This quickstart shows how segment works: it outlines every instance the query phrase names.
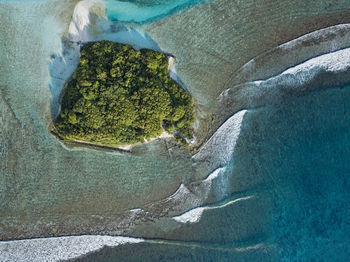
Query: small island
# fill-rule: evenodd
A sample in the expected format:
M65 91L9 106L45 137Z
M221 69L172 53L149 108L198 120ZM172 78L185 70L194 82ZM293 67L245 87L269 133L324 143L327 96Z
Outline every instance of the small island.
M135 50L131 46L107 41L87 43L82 49L80 61L76 71L65 87L61 103L61 110L54 124L57 135L66 141L91 143L96 145L117 146L141 143L159 136L165 132L172 135L179 141L185 144L188 139L193 137L193 123L194 119L193 100L189 93L170 77L168 67L168 57L164 53L147 49Z

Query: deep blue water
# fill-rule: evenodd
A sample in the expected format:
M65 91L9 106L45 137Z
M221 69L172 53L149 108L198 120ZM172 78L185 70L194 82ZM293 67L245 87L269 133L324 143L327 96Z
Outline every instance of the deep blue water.
M106 10L107 16L111 21L132 22L142 23L144 22L159 19L185 9L198 3L203 2L208 0L179 0L175 1L171 0L165 0L161 1L157 0L145 1L129 1L107 0L107 6Z
M127 261L139 261L140 257L145 261L326 261L350 261L350 96L350 85L332 86L314 91L289 93L285 91L274 103L258 109L250 109L244 120L239 140L228 172L231 172L230 185L232 195L240 190L257 195L256 201L244 203L240 206L230 206L204 213L199 223L185 226L169 235L169 239L191 241L199 245L195 247L184 244L180 246L171 244L145 243L132 246L107 249L82 260L95 261L99 256L104 261L121 255ZM107 11L109 19L130 22L143 22L161 18L201 1L198 0L160 1L139 1L127 2L108 0ZM262 244L262 248L247 250L236 252L233 247L246 247Z
M80 259L83 261L328 261L350 261L350 98L350 85L338 86L301 93L286 93L272 104L259 108L250 108L245 118L230 167L229 194L244 193L256 195L253 200L204 213L199 223L185 225L169 234L168 240L161 242L147 241L143 243L104 249ZM160 18L200 2L187 0L173 1L124 2L108 0L107 13L111 20L143 22Z
M244 120L234 156L235 161L231 169L231 194L239 192L239 188L256 196L253 200L204 213L199 223L186 225L169 235L170 240L186 240L179 245L172 242L160 243L144 243L114 248L105 248L98 253L85 257L81 261L112 261L117 257L123 257L124 261L147 261L328 261L349 261L350 255L350 92L350 85L340 87L333 87L301 94L290 94L284 99L259 109L250 109ZM253 187L249 186L249 181L260 180ZM238 189L236 183L243 183ZM237 251L240 246L244 249Z
M242 136L241 146L250 144L253 149L249 151L243 148L241 153L237 152L237 157L244 157L252 165L246 167L247 173L251 172L258 176L266 177L271 187L269 196L271 199L270 230L266 232L266 241L274 244L279 257L278 261L349 261L350 255L350 126L350 85L340 88L333 88L312 92L306 95L292 96L270 107L258 110L252 113L247 120L246 131Z

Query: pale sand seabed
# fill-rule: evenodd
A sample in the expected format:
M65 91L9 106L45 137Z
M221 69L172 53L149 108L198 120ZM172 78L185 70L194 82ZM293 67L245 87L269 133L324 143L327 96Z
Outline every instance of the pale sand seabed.
M350 24L340 24L314 31L282 44L255 57L242 66L233 74L231 79L227 83L228 86L243 83L260 79L266 79L278 74L290 66L299 64L311 58L339 50L349 46L350 36Z
M142 32L139 32L133 29L124 28L119 24L119 31L111 30L113 23L107 20L104 13L105 3L100 0L82 0L75 7L68 31L68 39L63 41L64 52L58 53L51 63L50 68L52 80L51 83L51 91L53 95L52 102L52 113L55 118L60 113L59 97L65 84L74 72L79 62L80 54L80 45L91 41L108 40L131 45L136 49L146 48L155 50L159 50L155 43ZM176 71L173 57L169 57L169 71L172 77L176 79ZM164 131L160 136L149 139L149 141L145 140L146 143L158 139L174 137ZM121 145L115 148L129 151L132 149L133 145ZM91 21L91 16L96 16L93 25ZM94 144L76 140L75 142L82 142L86 144Z
M299 65L290 68L279 75L263 81L256 81L257 89L255 93L257 97L263 93L270 93L269 99L279 101L276 97L278 94L279 86L284 89L292 89L297 90L301 88L305 82L309 82L316 77L317 73L321 73L322 71L343 72L349 69L350 61L349 49L345 49L311 59ZM250 113L250 109L239 112L228 120L215 132L213 136L202 149L202 150L193 157L200 167L209 171L211 166L221 166L212 172L203 183L209 180L222 179L226 176L236 175L231 170L227 170L226 165L234 165L232 158L236 141L231 142L225 141L228 139L235 139L235 134L239 137L240 123L243 116ZM198 207L190 210L180 215L172 217L174 220L181 223L199 223L203 215L206 211L210 211L218 208L222 208L240 201L254 198L254 194L233 199L229 199L226 203ZM311 73L312 78L306 77L309 70ZM253 115L256 110L262 110L264 107L257 109L252 109ZM223 198L226 194L221 194L218 199ZM229 185L228 181L221 186ZM279 83L272 83L278 79ZM220 152L226 152L222 156ZM211 189L216 188L211 185ZM273 90L274 86L277 90ZM232 126L236 126L236 132L234 127Z
M253 107L257 107L267 103L263 100L258 98L263 94L264 87L259 90L255 88L260 82L277 76L291 67L300 64L315 57L319 57L326 54L347 48L350 42L349 34L350 24L341 24L314 31L282 44L254 58L246 63L224 84L225 88L216 99L214 110L217 119L214 125L214 129L235 112L242 108ZM315 65L313 69L313 77L322 71L325 72L323 68L316 69L317 65L314 60ZM303 78L292 78L290 84L285 83L290 86ZM305 78L312 79L305 70ZM278 85L278 82L273 83Z
M63 86L65 79L63 78L68 78L71 74L73 70L74 65L77 61L79 57L77 53L78 49L77 45L71 49L64 50L61 53L66 55L66 57L57 59L57 56L51 65L51 73L54 74L54 80ZM181 186L179 190L174 196L169 197L169 201L182 201L183 196L181 192ZM185 208L190 208L193 204L197 205L202 201L195 195L195 202L187 198ZM59 94L53 85L58 83L51 82L52 92L54 94ZM142 211L142 209L137 209L138 211Z
M2 118L1 143L7 150L1 156L6 176L18 175L19 182L14 186L11 179L1 179L1 187L12 187L13 191L6 191L5 199L2 203L2 214L7 214L2 220L2 238L10 238L11 233L21 237L33 237L42 234L55 235L63 222L65 230L71 232L87 232L92 228L88 223L105 225L98 230L113 232L122 232L126 225L121 222L123 216L129 217L128 209L133 209L163 198L173 193L192 171L190 157L187 152L160 141L154 141L137 149L135 155L111 154L88 149L68 150L48 134L47 126L51 118L49 102L50 97L48 63L51 54L70 53L76 50L62 50L61 39L65 29L60 27L55 31L55 26L50 26L50 34L41 31L39 27L31 24L42 25L34 19L46 20L42 12L51 17L48 7L52 12L58 12L47 2L36 4L27 2L21 3L21 7L26 13L25 18L30 12L32 20L22 20L20 16L13 15L15 4L0 3L8 9L1 16L15 28L12 32L24 28L27 35L11 34L5 30L12 27L2 27L0 31L6 33L9 40L1 42L1 49L8 53L4 60L1 69L6 78L3 83L8 84L1 89L1 109L8 118ZM56 60L51 66L60 63L62 71L57 70L53 79L63 85L63 78L68 76L65 66L75 59ZM28 216L29 220L22 221L23 216L14 215L18 210L22 212L40 214L40 221L35 216ZM101 222L98 217L102 213L109 222ZM25 46L21 42L23 35L28 41ZM10 228L17 228L19 232L10 233ZM33 42L33 52L27 52ZM64 222L59 219L60 215L66 218ZM51 90L53 94L60 93L56 90ZM46 34L51 40L47 43ZM22 71L20 75L16 74L17 70ZM32 91L32 85L37 89ZM169 153L168 146L172 147ZM14 201L11 205L8 201ZM41 104L45 109L41 109ZM108 229L104 226L108 224Z
M78 46L69 52L65 51L69 56L63 59L59 60L64 67L56 66L60 70L56 71L55 69L55 65L53 62L52 71L55 75L55 78L60 79L64 79L64 77L69 77L73 68L74 68L74 64L79 56L77 54ZM182 201L182 199L186 199L187 204L183 207L189 208L195 205L199 205L202 201L201 197L193 196L191 192L187 190L184 185L181 185L177 192L174 195L170 196L168 201ZM204 187L197 187L201 190L204 190L204 192L207 192L210 187L211 180L215 180L212 175L211 178L205 180ZM100 247L101 247L101 243L97 243L96 244L94 240L94 246L89 249L84 250L80 250L82 253L91 251ZM31 259L33 259L37 255L35 249L32 245L34 253L27 252L25 255ZM63 242L70 239L74 240L76 237L71 237L69 238L62 238L59 240ZM73 252L70 256L77 256L82 254ZM68 254L64 253L59 254L65 259L68 257L64 257ZM136 209L136 213L142 212L142 209ZM53 239L47 239L47 242L52 242ZM19 245L27 243L28 242L19 242ZM69 64L73 64L71 67L65 67ZM71 253L71 249L65 252ZM135 209L130 211L134 214ZM192 200L187 196L192 196ZM96 241L98 242L99 238L97 237ZM41 260L40 254L38 260ZM91 242L94 238L90 238ZM88 35L84 34L85 38ZM102 241L103 245L106 243ZM11 254L11 248L10 250L10 256ZM17 243L16 241L12 243ZM205 193L203 194L209 194Z
M236 199L230 201L221 205L214 206L210 206L202 207L195 208L181 215L173 217L173 219L179 222L184 223L198 223L204 211L207 210L219 208L223 208L227 206L235 203L239 201L242 201L253 198L253 196L246 196L248 197L243 197Z
M213 210L202 205L203 203L203 198L206 198L210 192L207 191L213 183L226 176L230 177L232 175L228 172L233 170L231 166L230 168L230 164L226 167L218 167L223 164L225 165L232 160L232 155L234 154L234 150L236 142L239 137L239 131L234 133L234 131L240 130L241 124L237 125L233 132L235 139L232 142L228 136L227 137L230 141L222 145L221 143L211 142L208 141L207 145L203 148L200 154L195 158L197 159L199 155L204 156L199 160L203 160L204 163L208 163L209 169L202 172L199 172L202 177L204 177L204 181L191 187L182 184L176 193L167 199L169 206L172 206L176 209L172 211L174 214L169 213L176 218L176 213L182 213L184 208L188 210L196 206L202 206L197 210L201 210L200 215L202 216L193 216L193 218L186 219L186 221L194 221L200 223L202 218L206 216L206 212L211 212ZM302 76L303 73L310 69L310 62L308 65L306 62L307 66L296 66L297 70L290 70L286 72L296 74ZM224 147L226 154L222 156L216 154L217 158L213 158L211 153L213 149L217 147ZM345 68L343 66L337 67L330 66L327 62L324 62L321 71L331 69L331 70L339 68L342 70ZM130 212L133 213L138 213L142 215L145 209L139 208L137 209L131 209ZM271 94L275 94L271 88L267 88L259 93ZM213 198L220 201L221 193L217 195L215 193ZM274 80L266 79L266 85L271 87L269 81L273 82L278 80ZM264 83L259 81L259 82L254 83L260 87L265 85ZM330 55L322 60L323 61L331 60L331 55ZM294 80L296 83L300 84L304 83L299 80L303 77L300 77L300 79ZM249 109L248 112L244 112L244 117L249 116ZM235 122L233 117L226 122ZM312 69L317 71L317 66L311 66ZM238 203L242 201L235 202L230 200L228 203ZM223 132L222 137L224 137L228 134L224 133ZM243 117L238 113L236 117L239 116L243 119ZM248 101L250 102L254 102L254 98ZM226 132L232 132L229 128ZM245 95L240 98L245 99ZM216 199L216 196L220 196L218 199ZM173 221L174 221L171 217L168 218ZM177 224L173 227L179 227ZM215 150L213 152L221 152ZM182 204L180 208L179 202ZM148 208L152 209L152 205ZM253 87L252 91L253 90L257 91ZM215 139L210 140L215 142ZM252 200L256 199L253 196ZM209 173L213 170L212 174ZM282 81L282 75L280 81ZM221 125L225 127L225 124ZM223 141L227 141L224 138ZM155 202L154 205L158 205ZM223 193L225 196L226 192ZM198 172L198 167L196 169ZM205 179L206 175L208 177ZM244 199L246 197L241 197ZM294 79L294 76L291 77ZM190 191L195 190L192 192Z
M244 106L249 106L254 108L263 106L273 102L277 97L281 95L280 90L298 90L321 74L333 73L334 74L346 73L350 66L350 48L345 48L340 50L321 55L310 59L300 64L289 68L276 75L266 79L255 80L234 86L226 90L220 95L219 100L220 108L224 108L228 104L232 104L232 92L234 92L236 100L246 101ZM346 81L347 75L344 75L342 81ZM327 83L326 78L323 82ZM268 98L264 95L269 94Z
M281 86L284 89L292 88L293 89L298 89L304 84L311 81L319 74L323 72L332 72L334 73L343 72L350 68L350 48L346 48L335 52L310 59L301 64L290 68L283 72L279 75L263 81L259 80L251 82L256 86L252 91L245 89L241 99L249 99L248 91L259 100L259 96L264 93L270 93L269 99L276 100L276 98L273 94L278 94L277 87ZM193 156L194 160L200 163L196 164L204 170L209 170L214 167L221 166L217 169L207 178L212 177L216 178L220 174L223 178L225 175L226 165L232 161L232 156L236 142L239 136L241 123L244 116L249 111L242 110L225 122L214 134L200 152ZM204 211L218 207L199 207L191 210L179 216L173 217L176 221L184 223L192 223L199 222L201 216ZM239 200L249 199L253 196L249 196L236 199L228 203L233 203ZM265 99L263 103L269 103ZM223 185L223 191L225 185Z
M336 5L331 1L318 1L316 6L314 1L306 1L298 0L294 2L284 0L280 1L263 0L258 2L250 1L237 2L226 0L214 0L189 9L177 15L168 17L159 22L155 21L141 26L158 44L161 48L165 48L177 58L177 73L186 86L190 88L191 94L199 104L210 107L214 104L216 98L230 83L231 78L235 77L235 72L250 60L280 45L313 31L337 24L349 22L349 2L341 1ZM333 43L326 44L323 50L314 47L310 41L308 51L295 56L293 54L285 60L277 58L268 66L274 68L281 64L283 68L300 63L307 59L329 51ZM339 45L334 43L334 47L343 45L341 38L349 38L339 31ZM257 72L270 71L267 67L257 67ZM167 37L169 31L173 32L173 38ZM272 19L266 19L267 15Z
M283 72L279 75L263 81L259 80L253 82L257 89L251 92L256 96L257 102L262 94L270 93L269 99L276 100L276 95L279 95L279 87L286 89L293 89L298 90L305 82L309 82L323 71L337 73L345 71L349 68L350 57L349 52L350 49L344 49L332 53L313 58L301 64L290 68ZM210 170L214 167L214 170L202 183L217 179L216 184L221 179L231 175L226 169L228 164L232 165L232 157L235 145L240 133L240 128L244 115L249 113L250 109L239 112L225 122L214 134L203 147L201 151L192 157L196 163L197 169ZM198 223L205 211L223 207L237 202L243 200L247 200L255 197L251 195L230 200L226 203L216 206L203 206L191 209L181 215L172 217L174 220L181 223ZM220 190L224 191L225 185L228 185L227 181L221 184ZM218 199L224 197L226 192L217 195ZM181 192L185 191L189 192L183 184ZM241 99L245 98L250 99L246 93ZM190 189L197 192L195 187ZM264 103L269 103L265 99ZM210 186L211 190L214 187ZM311 73L310 77L308 73Z
M202 106L201 121L196 122L197 129L202 137L209 129L213 131L231 115L243 108L242 101L238 101L236 107L229 106L221 107L216 100L217 96L234 83L240 83L240 68L249 61L266 53L278 46L313 31L337 24L349 22L349 3L344 0L333 6L332 1L319 0L316 6L313 1L298 1L294 3L287 1L262 0L257 3L250 1L238 2L225 0L214 0L184 11L177 15L165 18L160 22L152 22L141 26L158 44L160 48L165 48L177 58L177 73L198 104ZM327 34L331 38L328 42L322 37L313 42L307 40L304 48L298 47L294 51L267 55L258 60L252 72L243 73L242 81L251 74L268 77L268 73L276 74L287 67L300 63L314 56L341 48L346 44L348 35L340 30L338 32ZM218 107L219 119L210 125L210 111L204 109ZM170 40L167 36L169 31L173 32L173 36ZM323 45L317 45L321 41Z

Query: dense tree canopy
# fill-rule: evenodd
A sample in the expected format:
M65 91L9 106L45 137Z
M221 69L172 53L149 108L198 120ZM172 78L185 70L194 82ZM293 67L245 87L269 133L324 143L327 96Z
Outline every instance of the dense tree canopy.
M56 132L66 140L76 140L109 145L132 144L160 135L164 129L171 134L176 130L182 137L192 138L193 134L192 124L194 119L193 106L193 101L190 95L169 76L167 58L165 54L156 51L144 49L136 51L130 46L107 41L86 43L82 51L79 65L71 80L67 84L62 100L61 112L55 122Z

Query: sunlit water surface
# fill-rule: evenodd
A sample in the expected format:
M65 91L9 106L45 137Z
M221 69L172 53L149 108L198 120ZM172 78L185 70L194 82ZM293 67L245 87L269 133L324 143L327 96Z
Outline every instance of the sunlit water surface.
M350 133L350 86L332 74L326 87L316 80L311 83L312 91L285 90L269 91L259 97L260 107L247 103L245 115L238 113L232 117L241 116L241 126L225 130L221 137L238 136L233 140L216 140L232 143L227 145L213 143L203 149L209 164L196 165L196 159L191 159L189 154L177 149L169 150L167 143L158 142L142 148L134 155L110 153L88 149L67 149L48 134L48 126L51 119L50 56L61 51L61 39L74 8L74 3L51 1L0 1L0 89L0 118L2 125L0 132L0 171L0 231L6 239L10 233L19 237L42 234L37 228L47 228L47 235L70 234L82 225L82 230L98 225L108 232L108 225L99 222L103 216L111 218L109 222L130 209L141 207L170 195L182 183L186 184L195 176L204 178L214 171L219 175L212 180L212 188L198 218L183 224L170 217L157 223L143 221L134 235L147 238L144 242L105 248L80 259L82 261L112 261L122 257L124 261L270 261L346 261L350 256ZM200 1L117 1L107 0L107 15L110 20L129 22L143 22L166 17ZM189 90L201 101L215 100L224 85L212 92L203 88L203 95L199 90L188 85ZM187 77L198 78L204 73L190 70ZM213 49L204 59L216 59ZM167 40L162 39L161 48L166 49ZM178 50L183 47L174 48L170 43L169 49ZM260 27L251 20L251 26ZM228 31L221 37L226 40ZM196 28L185 29L195 32Z

